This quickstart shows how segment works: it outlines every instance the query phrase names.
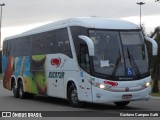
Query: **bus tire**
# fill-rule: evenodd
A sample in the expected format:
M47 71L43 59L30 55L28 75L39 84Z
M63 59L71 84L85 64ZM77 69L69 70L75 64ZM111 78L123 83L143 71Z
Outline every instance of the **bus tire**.
M34 94L29 93L25 93L27 94L26 98L31 99L33 99L34 98Z
M69 88L68 93L69 91L68 95L68 99L72 107L79 108L77 107L82 107L83 105L83 103L82 102L78 100L78 95L77 90L75 86L75 85L72 84Z
M116 105L119 107L123 107L129 104L131 102L129 101L123 101L121 102L115 102L115 106Z
M19 97L18 88L16 87L16 83L14 81L12 89L14 97L17 98Z
M24 92L23 85L22 81L20 81L18 86L18 90L19 98L23 99L26 98L26 93Z

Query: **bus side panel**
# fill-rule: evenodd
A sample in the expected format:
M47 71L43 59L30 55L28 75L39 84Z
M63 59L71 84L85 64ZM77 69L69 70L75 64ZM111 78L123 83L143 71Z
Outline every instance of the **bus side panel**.
M31 71L30 70L31 62L30 58L31 58L30 56L26 56L24 57L16 57L15 62L15 68L14 75L16 78L21 77L23 81L24 89L25 92L37 94L37 91L35 81L33 80L33 76Z
M8 57L8 58L4 56L2 56L2 69L3 83L3 87L7 89L11 90L11 80L10 79L13 73L14 69L14 57Z
M14 75L17 79L20 76L22 78L24 86L24 91L30 93L42 95L46 95L47 90L46 85L46 79L45 75L44 64L46 57L45 55L34 55L30 56L18 57L15 59L15 68Z
M29 92L29 88L28 90L30 84L29 84L32 79L30 71L30 57L26 57L28 56L24 57L16 57L15 60L14 65L14 69L13 74L15 77L15 78L19 79L17 78L21 78L22 82L23 80L24 90L25 92Z
M23 60L21 60L19 59L20 62L15 66L21 66L18 71L19 71L17 75L20 74L18 75L22 76L24 83L24 88L25 92L36 94L42 95L46 95L46 89L47 91L46 84L46 80L44 67L45 57L46 59L45 55L35 55L31 56L23 57Z
M46 58L45 55L33 55L34 56L15 57L17 58L11 57L9 57L7 58L3 56L3 67L2 65L3 73L3 84L4 88L11 90L11 78L12 74L16 79L21 78L23 82L24 88L24 92L25 92L42 95L46 95L47 91L46 79L45 75L44 64Z
M31 80L32 87L30 84L29 88L32 89L30 90L36 94L43 95L47 95L47 82L46 84L47 79L46 79L47 77L45 75L45 71L46 73L45 69L46 55L32 55L31 58L30 71L31 69L32 81Z

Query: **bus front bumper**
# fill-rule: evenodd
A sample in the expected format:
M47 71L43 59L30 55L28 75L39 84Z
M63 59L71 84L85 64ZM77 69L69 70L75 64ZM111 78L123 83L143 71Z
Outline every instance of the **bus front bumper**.
M113 92L109 91L94 87L93 91L92 89L93 98L93 102L96 103L102 103L104 104L109 102L113 102L128 101L132 101L145 100L149 100L151 97L151 86L148 87L142 90L133 92Z

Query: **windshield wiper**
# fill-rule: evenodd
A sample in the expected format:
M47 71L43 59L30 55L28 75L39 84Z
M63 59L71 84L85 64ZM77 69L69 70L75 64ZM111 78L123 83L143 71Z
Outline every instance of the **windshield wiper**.
M121 55L118 56L120 57L117 58L115 66L112 73L112 77L114 78L118 68L119 64L121 60ZM120 54L120 50L119 53Z
M133 57L130 53L128 47L127 48L128 58L133 69L135 73L139 78L140 76L140 72L138 67Z

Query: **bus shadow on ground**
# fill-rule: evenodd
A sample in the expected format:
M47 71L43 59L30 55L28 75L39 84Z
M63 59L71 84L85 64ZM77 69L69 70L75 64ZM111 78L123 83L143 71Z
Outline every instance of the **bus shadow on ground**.
M124 107L119 107L114 104L115 103L102 104L90 103L84 102L84 104L82 108L80 108L80 109L84 108L82 109L91 110L121 110L119 111L124 110L134 110L132 111L137 110L147 110L143 108L140 108L140 106L137 107L137 106L134 107L129 105ZM52 97L36 96L32 99L31 100L42 102L45 103L53 104L66 107L71 107L69 103L69 101L66 101L68 100Z

